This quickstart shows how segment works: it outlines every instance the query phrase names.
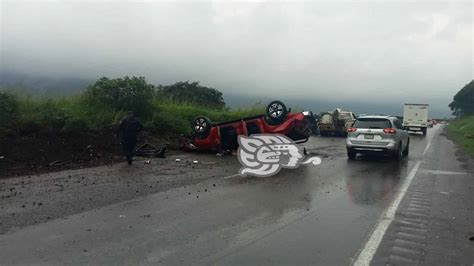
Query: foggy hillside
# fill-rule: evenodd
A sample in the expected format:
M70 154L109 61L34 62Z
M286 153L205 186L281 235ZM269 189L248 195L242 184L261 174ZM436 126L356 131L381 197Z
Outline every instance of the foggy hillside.
M13 90L19 90L23 92L27 92L34 95L47 96L65 96L74 94L83 89L94 81L84 79L76 78L53 77L37 76L32 76L15 72L5 72L0 72L0 86L2 89Z
M242 94L228 93L224 92L224 99L228 106L232 108L248 106L258 102L265 103L275 99L279 99L283 101L290 107L311 110L317 113L331 110L337 107L353 111L357 114L379 114L402 115L403 109L402 103L382 103L378 104L373 102L355 101L342 100L338 101L310 97L306 99L295 97L290 98L286 97L258 97ZM23 74L10 72L2 72L0 75L0 87L7 89L13 89L39 96L50 97L72 95L77 93L95 81L77 78L61 78L47 77L31 76ZM431 104L429 116L439 118L450 116L450 112L446 102L427 102ZM446 99L447 102L452 99Z

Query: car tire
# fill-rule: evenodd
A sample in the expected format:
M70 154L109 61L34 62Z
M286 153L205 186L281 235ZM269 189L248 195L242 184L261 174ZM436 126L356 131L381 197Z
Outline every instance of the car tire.
M284 103L280 101L272 101L267 105L266 110L266 116L272 121L277 123L282 122L288 113L288 110Z
M409 138L405 149L403 153L405 156L408 156L409 152L410 139L409 141Z
M397 161L401 161L403 157L403 148L402 143L400 143L397 150L396 151L393 155L394 159Z
M423 136L426 136L427 134L427 128L422 128L422 132Z
M347 149L347 155L349 160L355 160L356 158L357 152L351 149Z
M208 118L204 116L199 116L194 119L192 124L194 133L200 137L201 138L206 138L208 135L210 131L212 125L211 124L211 120Z

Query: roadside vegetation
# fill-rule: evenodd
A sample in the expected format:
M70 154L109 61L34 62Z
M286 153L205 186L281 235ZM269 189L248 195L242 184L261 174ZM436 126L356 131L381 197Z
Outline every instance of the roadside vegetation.
M448 132L450 137L460 145L470 154L474 157L474 81L467 84L454 96L453 101L449 106L457 118L452 121L448 127Z
M463 147L470 155L474 156L474 116L465 117L456 119L451 122L448 127L449 136L455 141Z
M202 115L208 116L212 121L222 121L262 113L264 109L263 105L259 104L239 109L230 109L226 106L221 92L211 88L204 87L195 82L180 82L167 86L155 86L146 82L144 77L125 77L116 79L101 78L83 92L74 96L51 99L42 99L22 94L17 94L13 91L6 91L0 92L0 134L17 134L21 135L44 132L65 133L78 133L86 131L94 131L112 128L119 123L127 111L131 110L136 112L148 130L160 135L175 135L191 133L191 122L193 118Z
M239 109L231 109L226 106L221 92L215 89L204 87L196 82L180 82L166 86L148 84L144 77L126 77L117 79L101 78L77 95L70 96L42 98L12 90L0 90L0 177L10 175L90 166L121 161L120 139L117 135L118 124L128 111L134 111L140 118L146 129L140 137L144 141L159 145L167 142L170 148L178 148L180 136L192 133L191 121L197 116L204 115L216 122L264 113L264 105L258 104Z

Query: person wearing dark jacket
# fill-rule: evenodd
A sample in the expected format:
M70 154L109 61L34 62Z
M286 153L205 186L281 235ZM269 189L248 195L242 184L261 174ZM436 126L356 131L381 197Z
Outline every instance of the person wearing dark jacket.
M134 112L129 111L127 115L121 122L119 128L121 135L122 147L124 152L127 159L128 164L132 164L133 159L133 155L137 141L137 136L139 132L144 128L140 121L135 115Z

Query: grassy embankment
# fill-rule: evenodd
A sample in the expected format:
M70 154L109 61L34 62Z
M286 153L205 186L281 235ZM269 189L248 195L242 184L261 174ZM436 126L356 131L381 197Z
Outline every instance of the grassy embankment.
M474 156L474 116L468 116L470 117L459 118L455 120L451 121L448 127L448 132L450 137L456 142L468 153L472 156Z
M71 168L85 167L107 163L112 163L120 159L121 152L117 132L117 125L125 115L126 110L108 108L103 104L91 104L81 95L63 98L41 99L17 95L0 93L0 177L18 174L27 174L38 171L47 171ZM155 144L169 143L171 148L179 146L179 139L181 134L188 135L192 130L191 123L194 117L205 115L215 122L239 118L263 113L265 107L259 104L239 109L216 109L185 103L175 103L154 97L140 117L147 130L138 137L143 141L150 141ZM56 161L60 162L58 166L50 164Z
M48 100L16 95L13 100L11 111L3 113L2 122L0 126L0 133L14 133L25 134L46 132L63 133L79 133L83 131L99 131L113 127L125 116L126 110L115 110L88 105L80 96L75 96ZM229 120L264 113L264 106L260 104L255 104L248 107L236 109L213 109L185 103L177 103L155 99L146 115L141 117L143 124L150 130L156 134L164 136L170 136L191 133L191 122L195 117L203 115L208 117L215 122Z

